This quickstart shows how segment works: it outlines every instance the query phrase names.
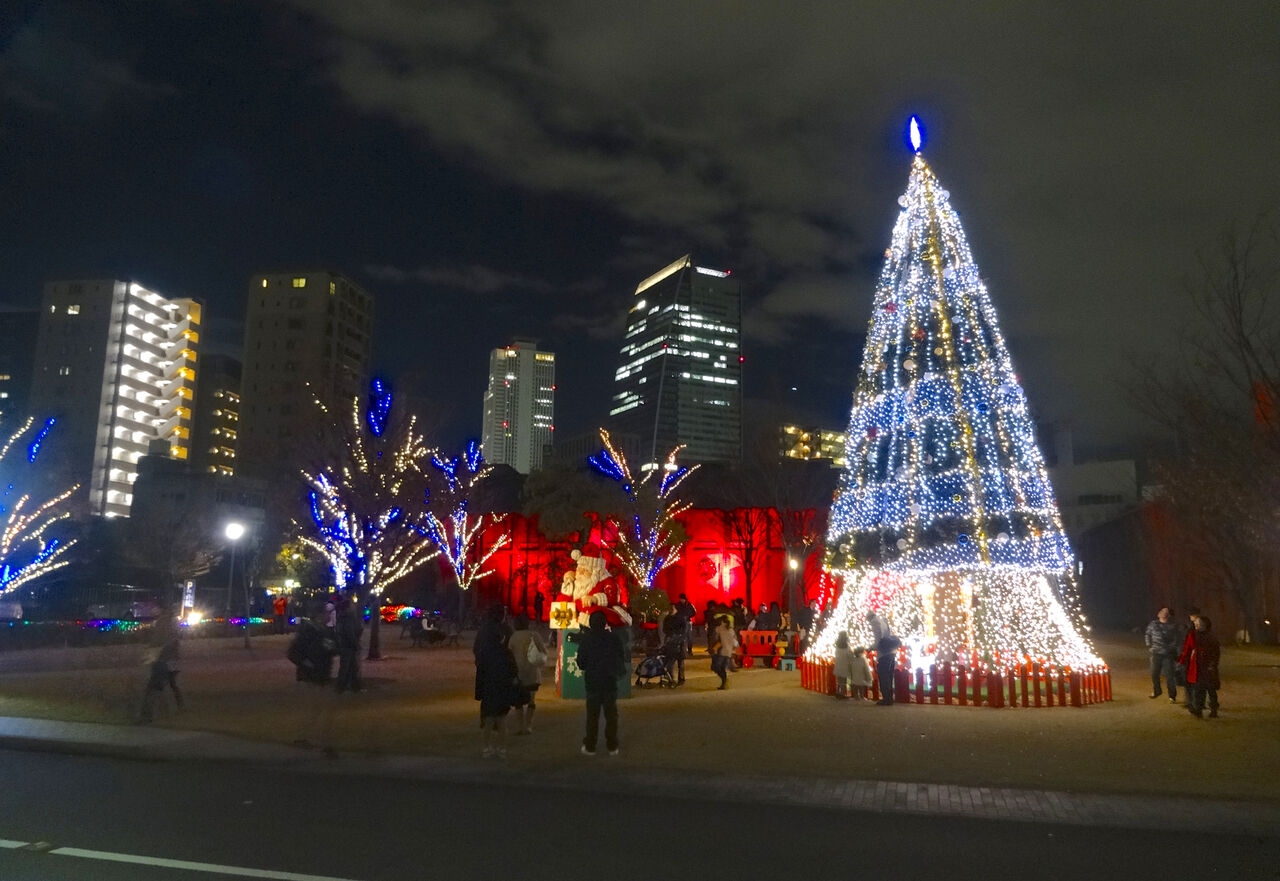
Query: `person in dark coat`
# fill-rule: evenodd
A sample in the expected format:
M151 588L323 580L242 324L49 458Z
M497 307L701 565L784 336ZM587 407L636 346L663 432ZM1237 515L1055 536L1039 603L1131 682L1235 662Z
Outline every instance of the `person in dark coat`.
M598 610L591 613L587 630L583 633L576 659L583 674L586 694L586 730L581 749L583 755L595 755L598 741L599 718L602 710L605 718L605 741L610 755L617 755L619 750L617 699L617 679L629 668L621 642L616 634L608 629L605 613Z
M1202 718L1207 699L1210 718L1217 718L1219 709L1218 692L1220 685L1219 663L1220 659L1220 644L1212 629L1212 622L1208 617L1201 615L1196 618L1195 642L1188 656L1179 660L1186 664L1188 688L1192 691L1192 701L1189 711L1198 718Z
M683 685L685 681L685 661L688 647L687 620L677 612L664 620L663 627L665 635L661 651L669 674L676 678L676 685Z
M1160 609L1156 618L1149 623L1144 633L1144 641L1149 652L1152 687L1151 699L1161 697L1161 676L1164 676L1170 702L1177 703L1177 683L1175 667L1178 651L1177 633L1172 610L1166 607Z
M491 606L485 621L478 630L473 648L476 666L475 699L480 702L480 720L482 739L482 758L505 758L505 720L512 707L517 705L519 697L518 667L508 647L509 630L504 626L505 608L500 605Z
M1190 710L1193 704L1194 689L1190 687L1187 677L1186 659L1193 654L1197 638L1197 621L1201 611L1196 607L1188 608L1188 619L1185 629L1180 629L1182 646L1176 666L1179 681L1185 686L1184 690L1185 706Z
M533 600L534 612L534 622L541 622L543 619L545 598L541 591L536 591Z
M337 692L342 693L347 691L358 692L362 689L359 661L359 653L363 626L358 605L348 596L340 596L336 606L336 624L335 628L339 655L339 668L336 683Z
M895 673L897 662L897 652L901 645L901 640L893 634L887 622L874 612L867 612L866 619L872 629L877 655L876 667L881 697L877 704L883 706L892 706L895 699Z

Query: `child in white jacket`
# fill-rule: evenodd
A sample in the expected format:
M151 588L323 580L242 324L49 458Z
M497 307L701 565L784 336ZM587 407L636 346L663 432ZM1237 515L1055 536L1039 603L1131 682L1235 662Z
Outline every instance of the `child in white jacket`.
M833 671L836 681L836 696L840 698L846 698L850 696L851 681L855 675L854 654L850 649L847 631L841 631L837 636L835 643Z
M852 672L850 678L851 696L857 699L868 700L868 692L872 684L872 673L866 655L866 648L859 647L853 651L851 660Z

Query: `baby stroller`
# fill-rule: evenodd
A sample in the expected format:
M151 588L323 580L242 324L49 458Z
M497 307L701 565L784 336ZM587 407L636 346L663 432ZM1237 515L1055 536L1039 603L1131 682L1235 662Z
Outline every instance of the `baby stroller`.
M656 678L658 687L676 688L676 683L671 670L671 664L662 652L658 651L646 655L635 668L636 686L649 687Z

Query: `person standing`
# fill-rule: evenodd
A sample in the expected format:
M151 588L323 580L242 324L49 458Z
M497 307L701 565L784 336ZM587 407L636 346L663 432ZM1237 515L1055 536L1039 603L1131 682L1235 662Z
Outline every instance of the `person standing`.
M294 745L303 748L320 747L327 756L336 756L332 743L332 727L334 692L328 687L332 679L332 661L338 650L336 636L331 621L334 611L334 604L326 604L323 610L312 619L299 618L298 627L288 651L288 658L296 667L296 680L304 685L306 712Z
M661 650L668 673L674 677L676 686L685 684L685 662L688 645L687 620L677 612L663 621L664 639Z
M851 689L851 696L859 700L867 700L869 690L873 681L870 667L867 660L865 648L859 647L853 651L852 669L853 673L850 681Z
M287 620L288 597L282 594L275 597L273 601L273 629L276 634L284 634L286 631Z
M617 679L627 670L627 663L619 637L607 628L605 612L598 610L591 613L588 620L588 629L583 632L576 660L583 674L586 694L586 728L581 749L583 755L592 756L596 754L599 731L599 719L602 712L605 718L605 740L609 755L615 756L619 753L617 695Z
M545 597L541 591L536 591L533 599L534 615L534 620L540 624L544 620L543 616L544 610Z
M1149 652L1152 687L1151 700L1161 697L1161 678L1163 674L1171 704L1177 702L1177 677L1175 666L1178 653L1177 635L1171 608L1165 607L1159 610L1156 618L1148 624L1144 634L1144 641Z
M1207 616L1199 615L1196 620L1195 641L1190 653L1179 661L1186 664L1188 689L1192 696L1189 711L1198 718L1202 718L1207 699L1210 718L1217 718L1219 709L1218 692L1220 685L1219 665L1220 659L1220 644L1212 629L1212 622Z
M521 692L519 686L519 669L508 645L508 634L504 625L505 609L501 604L489 607L485 621L478 630L473 648L476 668L475 699L480 702L480 723L482 739L482 758L505 758L505 720L512 707L518 704Z
M722 616L718 627L715 632L715 640L712 646L712 669L721 680L717 690L723 690L727 688L727 672L738 643L737 636L728 616Z
M693 621L696 615L696 609L688 599L686 594L681 593L673 610L683 620L683 630L686 642L685 656L691 656L692 652L693 630Z
M874 633L877 656L876 666L881 695L878 705L885 706L893 705L895 697L895 674L897 663L897 652L902 642L892 633L886 621L874 612L867 612L866 619Z
M1176 667L1178 679L1184 687L1185 708L1191 709L1193 705L1193 690L1189 685L1187 662L1194 652L1197 639L1197 622L1200 613L1198 607L1189 607L1188 612L1188 622L1182 634L1181 648Z
M515 630L508 642L508 648L516 664L520 694L516 704L517 714L517 735L528 735L532 733L532 720L536 706L536 693L540 687L548 650L539 635L531 628L528 617L520 614L515 621Z
M362 691L362 682L360 672L359 655L363 624L360 618L358 605L347 595L341 595L336 606L336 634L339 657L339 668L335 687L339 693Z
M836 637L834 655L833 672L836 682L836 698L849 698L851 691L851 684L854 674L853 663L854 657L849 645L848 633L842 630Z

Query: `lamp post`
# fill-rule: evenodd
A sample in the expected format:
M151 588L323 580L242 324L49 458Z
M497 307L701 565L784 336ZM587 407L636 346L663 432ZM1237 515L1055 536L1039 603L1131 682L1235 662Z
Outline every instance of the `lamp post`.
M245 527L241 522L231 521L225 525L224 534L231 546L231 552L228 573L228 582L226 606L226 616L228 631L230 630L232 597L235 560L237 543L243 536L245 532ZM245 641L246 647L248 647L248 622L247 617L248 611L246 608Z
M797 572L799 568L799 563L797 558L788 556L788 563L789 569L787 599L788 610L794 615L796 611L796 604L795 600Z

